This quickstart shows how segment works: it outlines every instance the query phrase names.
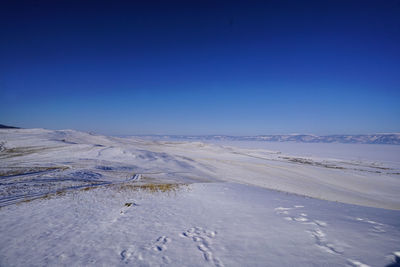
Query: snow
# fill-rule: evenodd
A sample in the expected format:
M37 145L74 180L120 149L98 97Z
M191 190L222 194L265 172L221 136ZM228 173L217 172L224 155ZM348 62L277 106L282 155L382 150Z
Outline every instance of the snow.
M230 146L253 149L260 149L272 151L279 151L285 154L288 154L292 156L313 157L330 158L328 159L344 160L357 162L358 161L379 162L400 167L400 145L368 144L352 144L330 143L310 143L288 142L269 142L247 141L213 141L206 141L214 144Z
M356 161L337 152L334 158L326 156L323 143L319 153L305 154L295 148L292 155L289 148L281 149L251 148L244 145L158 141L101 136L69 130L55 131L36 129L0 130L0 237L0 266L122 266L126 264L136 266L392 266L399 259L400 230L400 200L398 196L400 186L398 158L364 156L361 151ZM357 145L362 152L367 145ZM355 145L348 145L347 149L353 150ZM312 144L316 152L319 144ZM391 151L393 146L385 146Z
M24 204L9 206L1 210L0 229L2 236L0 251L1 266L85 265L94 266L121 266L127 263L137 266L157 266L167 264L178 266L266 266L310 266L342 266L356 261L373 266L381 266L387 263L386 256L397 249L400 236L400 212L323 201L232 183L197 183L170 193L149 193L138 191L116 191L111 188L102 188L86 191L75 191L59 197L32 201ZM375 224L368 221L379 222L383 231L376 231ZM128 207L124 203L135 203ZM293 218L289 222L285 217Z

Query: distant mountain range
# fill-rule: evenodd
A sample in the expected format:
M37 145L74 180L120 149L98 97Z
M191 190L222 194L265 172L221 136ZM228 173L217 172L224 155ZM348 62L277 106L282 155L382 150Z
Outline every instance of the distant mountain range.
M138 135L141 137L146 137L166 140L208 140L231 141L255 141L278 142L292 142L315 143L343 143L366 144L385 144L400 145L400 133L380 133L376 134L343 135L339 134L335 135L325 135L321 136L308 134L297 134L275 135L240 136L222 135ZM19 127L9 126L0 124L0 129L20 129Z
M386 134L376 134L354 135L328 135L322 136L302 134L278 135L269 135L247 136L212 135L194 135L190 136L180 135L157 135L157 137L164 139L189 140L214 140L237 141L258 141L281 142L294 142L317 143L349 143L372 144L391 144L400 145L400 133L390 133Z

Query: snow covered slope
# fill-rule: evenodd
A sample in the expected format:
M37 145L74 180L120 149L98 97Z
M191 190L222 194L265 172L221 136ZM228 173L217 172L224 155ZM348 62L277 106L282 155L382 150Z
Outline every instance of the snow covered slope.
M92 190L80 190L57 196L5 207L0 210L0 231L2 239L0 246L0 266L6 266L196 266L368 266L385 266L393 261L393 252L399 250L400 230L400 212L355 206L306 198L238 184L226 183L197 183L169 192L149 193L122 188L102 187Z
M3 177L0 187L0 206L17 202L23 198L35 197L62 189L118 183L133 179L135 174L142 174L145 179L166 183L183 183L221 181L231 181L328 200L374 207L393 209L400 209L400 199L398 195L400 188L400 162L395 152L393 161L375 161L370 158L354 160L350 159L303 156L261 149L250 149L196 142L177 142L142 140L135 138L126 138L108 137L69 130L61 131L53 131L38 129L0 130L1 153L0 173Z
M386 157L376 156L372 152L365 156L346 157L337 152L331 154L324 151L327 146L314 147L311 154L299 149L291 153L290 148L269 150L262 148L209 143L157 141L103 136L69 130L57 131L38 129L9 129L0 131L0 266L124 266L301 266L396 266L400 249L400 201L398 194L400 187L400 168L396 149L389 145Z

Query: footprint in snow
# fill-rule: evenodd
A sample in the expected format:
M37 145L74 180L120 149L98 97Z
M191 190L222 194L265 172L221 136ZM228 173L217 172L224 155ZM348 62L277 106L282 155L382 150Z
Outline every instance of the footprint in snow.
M169 238L165 236L160 236L156 241L151 247L153 250L158 252L165 251L167 248L167 243L169 243L171 242L170 238Z
M171 242L171 239L165 236L161 236L156 239L156 241L149 244L149 245L137 248L133 245L132 245L125 249L120 252L120 258L125 264L137 262L142 262L152 258L156 255L163 256L158 258L163 262L161 263L167 264L172 263L168 256L162 254L167 248L167 244Z
M332 243L327 240L326 235L323 231L318 228L316 229L308 232L314 237L317 247L318 246L325 251L332 254L343 254L344 250L339 246Z
M126 264L127 264L132 261L143 261L143 257L141 252L134 246L131 246L126 249L125 249L120 252L120 259Z
M292 208L282 207L278 207L274 209L276 214L285 216L284 218L285 220L299 222L303 224L308 224L323 227L327 226L327 223L323 221L319 220L310 219L306 213L301 213L296 216L292 216L290 211L302 208L304 208L304 206L300 205L296 205Z
M291 221L303 224L312 225L313 229L307 231L314 239L316 245L325 251L329 253L336 254L343 254L344 251L341 246L334 244L327 239L325 233L319 228L327 226L327 223L323 221L309 218L307 214L303 212L299 213L294 210L303 208L305 207L300 205L296 205L292 208L286 207L279 207L275 208L276 214L284 216L285 220ZM297 213L294 217L291 213Z
M212 247L211 249L212 239L216 236L217 232L216 231L212 231L204 229L200 227L193 227L186 231L181 234L181 237L183 237L191 239L196 245L198 250L203 254L204 260L218 267L220 267L224 266L222 262L216 257L213 254Z

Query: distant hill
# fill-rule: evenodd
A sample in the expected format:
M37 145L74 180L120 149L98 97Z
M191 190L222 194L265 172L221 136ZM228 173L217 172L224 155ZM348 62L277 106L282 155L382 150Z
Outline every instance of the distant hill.
M0 124L0 129L19 129L19 127L16 127L4 125Z
M252 141L287 142L321 143L348 143L371 144L391 144L400 145L400 133L389 133L385 134L375 134L353 135L330 135L322 136L302 134L280 135L269 135L247 136L239 136L217 135L203 135L205 136L198 135L188 136L180 135L176 135L158 136L161 138L187 140L209 140L242 141Z

